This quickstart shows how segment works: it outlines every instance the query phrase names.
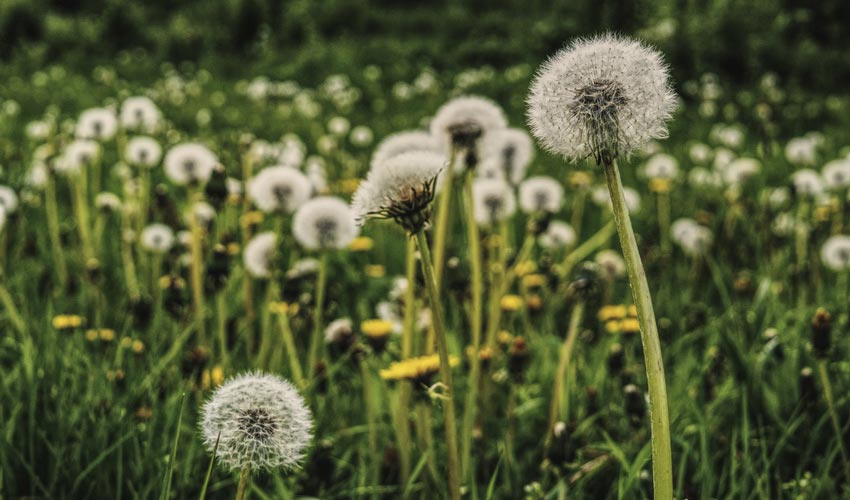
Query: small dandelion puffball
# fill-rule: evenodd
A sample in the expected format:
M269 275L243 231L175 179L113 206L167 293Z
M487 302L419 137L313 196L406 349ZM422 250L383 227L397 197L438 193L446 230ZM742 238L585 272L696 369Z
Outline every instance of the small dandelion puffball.
M519 205L522 211L529 214L545 212L546 213L555 213L560 210L563 202L564 190L560 183L553 178L546 176L536 176L525 180L519 187Z
M695 167L688 172L688 182L691 187L698 189L713 189L721 187L723 184L722 178L718 172L702 167Z
M444 150L442 145L436 137L425 131L404 131L389 135L380 142L373 153L371 161L372 166L378 165L388 159L403 153L419 151L429 152L439 154L443 154Z
M806 166L810 166L815 164L817 160L817 142L808 137L798 137L792 139L786 144L785 151L786 160L795 165Z
M821 172L825 187L830 190L840 190L850 187L850 160L846 159L839 159L828 162L823 168Z
M156 223L148 225L142 232L140 242L143 248L151 252L159 254L163 254L169 251L173 246L175 242L175 236L173 231L168 225Z
M676 178L678 174L678 162L674 156L662 153L654 155L648 159L643 168L642 172L645 177L652 179L665 179L672 180Z
M690 218L684 218L684 217L676 220L671 224L670 229L670 233L672 238L674 242L678 242L688 232L692 230L692 228L699 225L696 221Z
M695 143L690 146L688 154L692 162L697 165L707 165L711 161L713 154L711 147L703 143Z
M516 199L512 187L502 179L475 179L472 188L472 197L475 220L480 225L491 225L506 220L516 212Z
M216 214L215 208L207 202L201 201L195 202L192 207L192 214L199 225L209 227L215 218Z
M431 203L434 197L438 177L446 165L445 155L423 151L414 151L397 155L372 168L353 196L351 207L358 225L362 225L367 218L393 219L409 232L414 233L419 231L429 222L431 213Z
M609 191L606 186L596 186L591 193L591 198L594 203L600 207L605 206L610 209L612 207L612 203ZM640 210L640 196L637 191L630 187L623 187L623 193L626 206L630 214L635 213Z
M721 168L721 173L724 183L728 186L738 186L744 183L751 178L757 175L761 169L761 164L757 159L751 158L737 158Z
M686 218L682 218L676 220L671 226L671 235L674 242L678 244L686 255L693 257L703 255L708 251L713 241L713 234L710 229L702 226L692 219Z
M798 196L810 197L815 197L823 193L824 189L823 182L819 173L811 169L802 169L792 173L792 182L795 190Z
M326 343L331 344L337 343L349 337L353 334L353 324L351 318L341 318L333 321L326 326L324 337Z
M438 109L430 124L431 133L442 143L444 151L448 151L453 147L457 149L474 149L481 137L485 136L491 131L506 128L507 122L504 113L500 106L489 99L477 96L461 96L450 100Z
M117 119L114 112L110 109L106 108L92 108L82 112L77 122L75 129L75 138L82 139L98 140L102 141L111 139L115 134L117 130Z
M100 144L95 141L84 139L79 139L73 141L66 146L62 154L54 163L54 167L56 171L62 174L71 175L79 173L81 169L90 165L100 157L101 151Z
M239 470L247 466L252 470L292 469L299 465L311 440L313 424L311 412L293 385L279 376L257 372L240 375L227 381L215 391L202 408L201 428L204 444L210 453L214 451L220 463L231 470Z
M601 267L606 273L608 277L612 279L624 276L626 272L625 262L620 254L612 250L606 250L598 251L594 259L595 263Z
M247 183L247 193L249 197L262 212L272 212L293 213L310 198L313 188L311 181L299 170L290 166L274 166L263 169Z
M676 107L676 99L668 80L668 70L659 53L637 41L611 34L604 34L593 38L576 40L556 54L540 67L530 89L527 113L532 133L546 150L562 155L571 162L593 156L598 164L606 164L640 149L651 140L668 136L666 124Z
M19 204L18 196L12 188L4 185L0 185L0 207L4 208L3 209L6 216L16 211Z
M155 132L159 126L162 118L161 112L154 102L149 98L145 96L136 96L127 98L122 104L120 111L120 119L122 126L127 129L150 133Z
M514 128L503 128L494 130L485 135L481 142L480 149L485 162L492 164L499 170L507 181L515 185L519 184L525 176L527 168L534 156L534 148L532 139L525 130Z
M252 277L259 278L269 278L272 273L277 242L277 236L272 232L268 231L257 234L249 241L245 247L243 256L245 268Z
M203 184L209 179L218 161L217 156L204 145L197 143L183 143L170 149L164 159L165 174L176 185Z
M156 166L159 162L162 156L162 149L158 141L150 137L144 136L137 136L129 140L125 149L125 160L131 165L148 168Z
M842 235L834 235L827 239L822 246L820 255L822 263L829 269L836 272L847 271L850 267L850 236Z
M109 192L100 192L95 197L95 206L96 208L105 212L114 212L118 210L122 207L121 199L116 194Z
M359 233L359 228L347 203L337 197L323 196L312 199L301 206L295 214L293 221L293 233L297 241L305 248L309 250L321 250L342 249L348 246Z
M551 221L544 232L538 237L538 241L541 247L550 250L557 250L574 245L577 239L576 233L573 227L568 223L561 221Z

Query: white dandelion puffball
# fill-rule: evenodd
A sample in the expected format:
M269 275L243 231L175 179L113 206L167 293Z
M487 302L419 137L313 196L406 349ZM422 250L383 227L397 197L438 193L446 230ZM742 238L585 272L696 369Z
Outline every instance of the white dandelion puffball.
M474 148L481 137L485 136L491 131L507 127L507 121L502 108L491 100L480 96L461 96L452 99L441 106L437 111L430 124L431 134L438 138L445 151L449 151L452 147L469 149Z
M626 272L626 266L624 260L620 254L613 250L606 249L598 252L593 261L602 268L610 278L618 278L624 276Z
M134 96L124 100L121 106L120 113L120 119L122 126L127 129L141 131L148 133L152 133L156 131L160 124L162 117L160 110L152 100L145 96Z
M95 205L97 209L104 211L118 211L122 206L121 199L115 194L111 192L100 192L95 197ZM127 206L133 206L129 202Z
M144 136L136 136L128 141L125 150L125 160L132 165L149 168L156 166L159 162L162 156L162 149L158 141L150 137Z
M709 228L702 226L692 219L686 218L682 218L676 220L671 226L671 236L673 241L678 244L686 255L693 257L703 255L708 251L713 241L713 233Z
M204 145L197 143L183 143L172 148L168 151L164 159L164 165L166 176L176 185L201 184L207 182L218 160L217 156Z
M312 415L304 400L292 384L279 376L257 372L239 375L227 381L217 389L202 408L201 429L205 447L211 452L215 451L220 463L231 470L239 470L247 466L252 470L292 469L299 465L312 438Z
M263 169L247 183L247 193L249 197L262 212L272 212L293 213L310 198L313 188L311 181L299 170L290 166L274 166Z
M850 269L850 236L842 235L834 235L827 239L822 246L820 255L823 263L828 269L838 272L845 271Z
M46 121L36 120L28 123L25 128L25 135L30 139L34 141L41 141L46 139L50 134L52 128L50 123Z
M480 145L481 154L485 161L498 167L506 180L515 185L519 184L525 176L528 167L534 156L534 146L531 137L525 130L514 128L504 128L493 130L484 136Z
M850 185L850 160L846 159L838 159L828 162L822 169L821 174L826 188L832 190L847 189Z
M19 200L15 191L11 188L4 185L0 185L0 205L4 210L6 216L16 211L19 204Z
M751 158L739 158L732 161L720 170L724 183L728 186L737 186L742 184L751 178L757 175L761 169L761 164L757 159Z
M361 182L353 196L351 206L356 222L361 225L369 218L393 219L409 231L414 232L422 228L430 219L430 205L436 189L437 179L447 164L445 156L437 153L421 151L413 151L393 156L370 170L365 180Z
M674 242L677 242L684 237L684 235L692 230L692 228L699 225L696 221L690 218L679 218L672 223L670 227L670 233Z
M659 53L638 41L611 34L604 34L592 38L576 40L553 56L540 67L530 89L527 113L532 133L546 150L559 154L572 162L593 156L597 164L608 163L617 158L639 150L651 140L667 137L667 123L677 105L677 100L668 80L668 70Z
M378 165L388 159L403 153L419 151L435 153L436 154L444 154L443 146L435 136L427 132L415 130L399 132L389 135L380 142L373 153L371 161L372 166Z
M374 141L374 134L372 129L367 126L360 125L353 128L349 136L349 139L354 146L361 147L367 147Z
M323 196L312 199L301 206L295 214L293 221L293 233L297 241L305 248L309 250L319 250L342 249L348 246L358 234L359 230L348 204L339 198L330 196Z
M714 156L712 164L715 170L722 171L736 159L737 155L732 151L726 148L717 148L714 152Z
M45 187L49 179L50 174L47 165L41 160L34 161L27 174L25 181L27 186L40 190Z
M808 137L797 137L788 141L785 148L785 155L787 160L794 165L806 166L810 166L815 164L817 160L817 142Z
M786 212L782 212L775 217L771 225L771 229L777 236L784 237L789 237L794 233L798 223L797 219L793 214ZM803 225L803 229L807 229L808 225L804 223L799 223Z
M274 256L276 252L277 236L271 231L256 234L245 246L243 256L245 268L250 275L256 278L269 278L272 273Z
M151 252L161 254L168 252L173 246L175 242L175 237L174 232L168 225L156 223L146 226L141 234L140 243L143 248Z
M820 175L817 171L810 169L802 169L793 173L791 177L792 182L797 195L807 197L815 197L823 193L824 189L823 182Z
M721 176L717 171L712 170L702 167L695 167L688 172L688 182L693 188L700 189L712 189L721 187L723 183Z
M198 201L193 204L192 209L192 214L198 223L203 226L209 226L215 218L216 214L215 207L204 201Z
M326 343L333 344L341 341L353 334L353 324L351 318L340 318L329 323L325 330L324 338Z
M675 179L678 175L678 162L675 157L668 154L660 153L654 155L648 159L643 168L642 172L645 177L652 179L666 179L670 180Z
M117 131L117 119L114 112L110 109L106 108L92 108L82 112L77 122L75 129L75 135L77 139L106 140L112 139Z
M1 231L4 227L7 219L6 209L1 206L0 207L0 229Z
M594 188L591 192L591 200L598 206L603 207L612 208L612 203L609 190L606 185L601 185ZM623 195L625 200L625 204L629 212L633 214L640 210L640 196L637 191L630 187L623 187Z
M522 182L519 187L519 206L522 211L529 214L542 212L551 213L555 213L559 211L563 203L564 190L561 184L552 177L544 176L536 176L528 179Z
M702 143L694 143L689 149L689 156L692 162L697 165L707 165L711 161L713 154L711 147Z
M61 156L55 160L54 167L57 172L64 174L74 174L79 173L81 169L90 165L99 159L101 152L101 145L95 141L84 139L79 139L73 141L66 146Z
M475 220L480 225L491 225L506 220L516 212L516 199L512 187L505 181L501 179L475 179L472 188L472 197Z
M544 232L538 237L538 241L542 248L556 250L574 245L577 239L576 233L573 227L568 223L561 221L551 221Z

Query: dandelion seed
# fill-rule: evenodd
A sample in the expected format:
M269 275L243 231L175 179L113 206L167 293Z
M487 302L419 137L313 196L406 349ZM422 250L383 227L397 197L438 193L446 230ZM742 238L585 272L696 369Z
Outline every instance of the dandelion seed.
M639 150L651 140L667 137L666 124L676 107L676 98L668 81L668 71L659 53L637 41L611 34L578 40L563 49L541 66L532 84L528 101L528 118L532 133L548 151L560 154L572 162L592 157L600 164L609 164L617 158Z
M557 213L561 208L563 202L564 190L560 183L553 178L546 176L536 176L528 179L522 182L519 187L519 205L522 211L529 214L542 213Z
M787 160L794 165L805 166L811 166L816 164L817 160L817 150L818 144L809 137L797 137L788 141L785 148L785 155Z
M204 145L196 143L183 143L172 148L168 151L164 159L165 173L172 182L178 185L203 184L208 181L218 161L217 156Z
M125 153L125 160L130 164L136 166L149 168L155 166L159 163L162 156L162 149L158 141L150 137L144 136L137 136L129 140L126 146Z
M127 129L141 131L148 133L154 133L158 128L162 118L160 110L150 98L143 96L134 96L124 100L121 106L120 115L121 125Z
M472 188L472 198L474 214L476 223L480 225L491 225L509 219L516 212L516 198L510 185L502 179L475 179Z
M159 254L163 254L169 251L173 246L175 242L175 236L173 230L168 226L164 224L151 224L144 228L141 234L140 242L142 247L151 252Z
M257 207L264 212L270 212L293 213L309 199L313 188L311 182L302 172L291 166L275 166L265 168L252 178L247 187L247 194Z
M77 139L68 144L65 148L62 155L54 161L54 169L61 174L72 175L78 174L83 168L88 166L98 160L101 154L101 145L95 141L84 139Z
M227 381L217 389L202 408L201 428L204 444L210 453L215 451L220 463L231 470L239 470L249 466L251 470L293 469L299 465L312 438L312 414L303 399L292 384L279 376L257 372L243 374Z
M277 236L272 232L264 232L256 235L246 244L243 256L245 268L253 277L260 278L270 278L273 267L273 260L276 254Z
M337 197L317 197L303 204L295 214L293 221L293 233L297 241L305 248L311 250L319 250L342 249L348 246L358 234L359 230L348 204Z
M117 130L117 119L114 112L110 109L106 108L93 108L83 111L78 120L75 130L75 134L76 138L103 141L109 140L113 138Z

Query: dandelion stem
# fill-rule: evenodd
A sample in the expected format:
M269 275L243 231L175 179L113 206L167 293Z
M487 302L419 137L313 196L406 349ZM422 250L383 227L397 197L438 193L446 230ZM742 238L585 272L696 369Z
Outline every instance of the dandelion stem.
M841 456L847 480L850 480L850 462L844 444L843 432L836 413L833 395L830 381L828 376L826 359L820 359L818 362L819 375L823 386L824 394L828 408L832 425L836 434L837 443Z
M51 247L55 268L60 286L63 290L67 283L68 277L68 273L62 249L58 219L58 214L55 183L53 176L49 176L45 188L45 209Z
M249 327L253 325L256 315L253 302L253 293L252 278L248 272L243 272L243 296L246 316ZM242 246L246 245L251 237L251 233L250 226L244 218L249 213L250 207L250 198L245 194L242 199L242 208L240 221L242 232ZM247 186L251 178L253 165L251 153L247 152L243 155L242 170L243 185Z
M575 304L571 313L567 334L561 347L557 369L555 377L550 407L546 441L546 447L550 444L553 433L554 426L561 410L562 403L566 395L564 388L566 375L584 311L584 303L580 301Z
M472 187L475 175L473 170L468 170L465 176L464 191L464 200L468 240L468 244L471 267L472 293L472 304L470 314L472 349L471 364L464 407L461 465L463 477L467 478L470 471L469 464L471 457L472 429L474 422L477 405L478 380L480 376L480 357L479 353L481 342L483 303L483 272L482 265L479 228L475 220Z
M440 361L440 374L445 390L443 403L446 437L446 444L448 468L448 482L450 498L456 500L460 500L460 480L457 451L457 433L456 429L453 387L448 350L448 341L443 323L442 308L438 298L437 287L429 248L426 236L423 230L419 230L416 235L418 247L421 254L420 260L424 279L431 303L432 319Z
M223 289L216 296L217 329L220 352L220 359L222 366L226 369L229 364L229 359L227 345L227 332L226 325L227 319L226 308L227 306Z
M198 325L198 335L199 343L202 344L206 341L203 292L203 253L202 230L199 219L195 211L195 204L201 201L202 195L199 190L191 195L191 200L189 216L191 233L191 281L193 296L193 303L196 321Z
M440 291L442 272L444 267L445 255L446 239L450 221L449 217L454 179L454 163L456 160L456 154L453 148L450 158L450 163L448 167L448 171L444 173L444 180L441 189L439 204L438 203L434 232L434 257L435 279L438 292Z
M376 484L378 480L380 463L380 458L378 454L377 416L374 405L374 398L372 392L372 379L368 364L368 359L364 357L359 362L361 374L364 405L366 409L366 414L368 434L368 442L370 462L369 473L370 483Z
M657 195L657 202L658 220L662 253L665 258L670 255L671 251L670 229L670 196L669 192L659 192Z
M416 241L412 238L408 238L406 248L406 272L407 286L404 298L404 310L401 359L409 359L413 354L413 339L416 313L415 292L414 284L416 279ZM410 400L412 392L412 387L410 381L402 381L399 387L399 402L396 417L396 429L400 462L400 483L406 486L410 473L411 462L410 451L410 428L408 419Z
M614 220L611 220L592 236L565 257L559 268L559 272L562 277L569 277L572 270L577 264L586 258L600 247L606 243L617 230Z
M667 395L661 347L649 288L625 201L622 182L616 162L602 164L612 202L613 213L623 252L639 320L648 385L651 428L654 499L659 500L669 500L673 499L672 463Z
M327 252L323 252L320 257L316 288L315 301L313 313L313 327L308 362L308 367L309 373L313 374L320 355L319 351L322 344L322 321L325 298L327 275L328 259Z
M236 500L244 500L246 493L249 480L250 472L250 465L245 465L240 472L240 476L236 496Z
M73 198L76 214L78 231L83 249L84 260L88 263L90 259L94 258L94 252L92 244L91 230L89 224L88 200L85 173L81 173L76 178L72 179L73 189Z
M288 310L287 313L278 315L278 320L284 344L289 361L291 375L297 386L302 389L306 388L304 377L293 336L289 323L288 314Z
M7 316L14 326L22 335L26 335L26 324L19 312L9 291L4 284L0 283L0 303L2 304ZM0 280L4 280L5 278L0 271Z

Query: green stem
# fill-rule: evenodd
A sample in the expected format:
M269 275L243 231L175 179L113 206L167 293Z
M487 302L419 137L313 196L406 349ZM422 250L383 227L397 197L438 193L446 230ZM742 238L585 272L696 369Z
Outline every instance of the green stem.
M193 297L193 306L198 327L198 334L199 344L204 344L206 340L205 329L204 301L203 296L203 240L202 229L195 211L195 204L201 201L202 195L199 190L190 196L189 216L191 233L191 282Z
M560 350L559 361L554 382L549 414L547 430L546 445L550 443L555 423L561 410L562 403L566 397L564 388L567 370L578 333L584 310L584 303L580 301L576 303L572 311L567 334Z
M293 335L290 327L287 313L278 315L278 320L284 344L289 361L290 369L293 379L298 387L303 389L306 387L303 373L296 348Z
M833 427L836 434L836 438L845 471L846 479L850 481L850 462L844 444L844 440L842 430L835 408L831 385L828 375L827 368L827 362L824 358L818 361L819 373L823 387L824 393Z
M246 493L249 480L250 472L250 465L245 465L240 472L240 476L236 496L236 500L244 500Z
M227 317L226 310L227 305L226 303L224 290L221 290L216 296L217 329L220 353L221 366L226 369L229 364L229 358L227 346L227 336L226 321Z
M374 406L374 398L372 393L371 378L367 359L365 358L359 360L362 382L363 398L366 411L367 426L368 432L368 443L370 460L369 473L370 484L377 484L380 470L379 469L381 461L378 452L377 415Z
M413 353L413 343L416 309L414 284L416 279L416 243L413 238L408 238L406 248L406 278L408 283L404 298L404 311L401 359L409 359ZM399 400L396 415L396 435L399 449L400 467L400 482L403 487L407 484L411 469L410 444L409 405L412 393L411 383L407 381L402 381L399 387Z
M438 293L440 289L442 273L444 267L446 240L449 227L451 202L454 177L454 164L457 156L453 148L450 158L450 162L444 175L444 179L441 189L440 198L436 214L434 230L434 245L433 249L434 259L435 277Z
M55 182L52 176L50 176L45 187L45 207L47 223L54 263L60 287L64 290L68 279L68 272L62 248L59 229Z
M455 418L454 397L450 362L448 351L448 340L444 329L441 304L438 299L437 288L430 252L424 230L419 230L416 235L418 247L421 255L420 261L427 290L431 301L432 323L434 327L440 362L440 374L445 390L443 402L446 446L448 467L448 485L451 500L460 500L460 480L457 451L457 435Z
M470 469L472 434L477 406L477 391L481 365L479 352L481 343L483 304L483 272L481 258L480 235L478 226L475 220L472 187L474 179L474 171L470 170L465 174L464 193L464 200L471 271L472 289L472 303L470 315L472 346L471 368L469 374L464 408L461 456L462 476L467 480Z
M92 241L91 230L89 224L88 200L85 173L79 173L81 174L72 179L73 187L73 198L76 214L78 231L83 249L85 264L90 260L94 258L94 251L92 245Z
M654 496L655 500L669 500L673 499L672 462L667 394L661 347L649 287L635 238L624 196L622 183L616 162L602 165L611 197L613 212L625 260L639 321L647 378L651 427L652 457Z
M26 324L23 319L18 310L9 291L4 284L0 283L0 303L2 303L4 309L9 319L17 330L23 335L26 333ZM0 280L5 280L4 276L0 276Z
M323 252L320 257L316 288L315 303L313 313L313 328L310 346L307 368L312 377L316 364L319 360L320 356L320 348L322 345L322 320L326 288L328 260L327 253Z
M662 254L667 257L671 252L670 227L670 196L668 192L661 192L657 194L657 203L658 219Z
M567 255L559 267L559 272L562 277L568 277L576 265L606 243L617 230L614 219L610 221L587 240L574 250Z

